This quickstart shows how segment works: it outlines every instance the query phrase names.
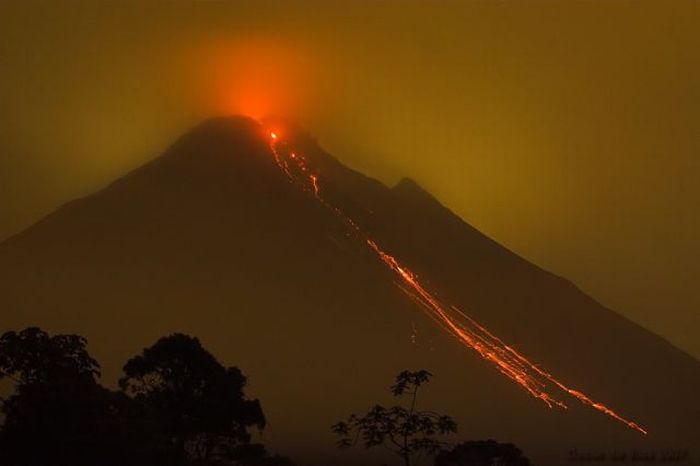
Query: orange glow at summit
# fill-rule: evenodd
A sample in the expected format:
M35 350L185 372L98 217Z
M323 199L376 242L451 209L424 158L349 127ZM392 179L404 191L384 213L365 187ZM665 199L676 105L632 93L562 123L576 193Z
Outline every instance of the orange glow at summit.
M216 40L195 49L196 61L203 64L201 69L191 71L196 74L199 91L204 97L199 99L209 113L218 114L244 114L258 120L269 115L303 115L313 111L318 98L318 84L315 79L318 74L313 62L313 53L304 45L251 38L229 42L225 40Z

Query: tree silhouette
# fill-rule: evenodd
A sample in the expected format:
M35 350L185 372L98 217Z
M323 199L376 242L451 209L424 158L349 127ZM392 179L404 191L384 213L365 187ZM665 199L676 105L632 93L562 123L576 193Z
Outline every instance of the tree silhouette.
M435 457L435 466L529 466L530 462L515 445L508 443L499 443L493 440L488 440L484 441L472 441L464 442L456 446L451 451L442 451Z
M0 336L0 382L11 385L11 395L0 399L0 464L4 466L125 466L181 465L294 466L287 458L268 455L263 445L250 443L249 427L265 425L259 401L245 399L243 391L246 379L237 368L223 366L192 337L177 335L165 337L126 364L121 393L109 390L98 384L99 365L87 352L85 338L74 335L49 335L36 327L17 332L8 332Z
M362 442L365 448L382 447L401 457L405 465L409 466L417 461L422 454L435 454L445 444L438 440L439 436L456 432L457 425L449 416L441 415L431 411L422 411L417 409L417 397L420 386L430 381L432 374L424 369L415 372L403 371L396 377L396 381L391 390L394 396L407 396L409 400L408 407L398 406L387 408L377 405L362 416L352 414L346 421L342 421L332 426L332 431L342 437L338 443L339 447L348 447Z
M190 461L232 461L240 451L240 447L251 442L248 428L255 426L262 429L266 423L259 401L245 399L243 389L246 384L246 377L236 367L224 367L208 352L202 347L198 339L182 334L175 334L161 339L152 346L143 350L142 354L128 361L124 368L124 377L120 379L120 386L125 393L131 395L149 411L160 431L172 442L175 452L174 462L181 464Z
M123 395L104 389L94 379L99 373L99 364L87 354L85 338L74 335L61 335L51 336L37 328L29 328L20 332L7 332L0 337L0 380L10 381L13 389L12 394L1 402L4 419L0 433L0 448L2 464L17 466L24 465L60 465L82 466L95 465L139 464L129 456L131 443L127 439L127 429L123 429L116 415L128 401Z
M39 328L31 327L18 333L13 331L7 332L0 337L0 380L7 378L19 385L26 385L34 383L49 383L66 380L82 380L95 382L95 378L100 375L98 362L87 353L85 338L75 335L62 335L50 336Z

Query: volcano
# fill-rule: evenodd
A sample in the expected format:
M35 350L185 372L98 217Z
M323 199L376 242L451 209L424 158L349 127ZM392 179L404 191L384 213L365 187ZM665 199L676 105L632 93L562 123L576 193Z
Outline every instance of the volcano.
M277 120L264 125L242 116L208 120L181 137L162 155L91 196L72 201L0 246L0 329L16 329L34 325L51 332L78 333L89 338L91 352L103 363L105 383L114 383L123 362L159 337L176 331L194 334L226 364L239 366L251 379L250 394L261 399L269 424L262 437L265 443L305 464L367 464L367 455L337 451L329 426L350 412L360 411L379 401L388 403L387 388L393 376L402 369L426 368L436 375L423 400L426 405L453 415L461 427L456 440L493 438L514 442L539 464L563 464L571 451L656 451L700 445L700 363L657 336L599 304L569 282L526 261L465 223L409 178L390 188L345 166L323 150L311 136L292 123ZM483 348L505 358L506 348L531 362L526 372L549 384L555 402L533 395L508 376L507 370L465 343L430 311L430 300L411 287L409 276L451 313L458 312L485 332L478 334ZM510 355L510 364L527 367Z

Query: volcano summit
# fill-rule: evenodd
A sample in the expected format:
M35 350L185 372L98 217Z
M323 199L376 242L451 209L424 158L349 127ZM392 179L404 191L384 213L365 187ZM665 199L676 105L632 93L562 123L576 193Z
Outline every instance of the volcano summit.
M37 324L49 331L87 335L93 352L105 365L105 376L111 383L125 358L163 334L181 331L199 336L210 349L251 376L251 391L263 400L270 425L265 432L266 442L307 464L352 464L352 455L337 451L328 426L348 411L382 397L384 381L403 368L426 368L436 375L429 402L441 411L453 413L465 438L496 438L517 443L540 464L560 464L569 449L652 449L700 445L700 363L660 338L599 304L567 281L533 265L466 224L410 179L389 187L341 165L301 129L283 121L264 126L243 116L208 120L182 137L163 155L90 196L69 203L0 246L0 327L13 329Z

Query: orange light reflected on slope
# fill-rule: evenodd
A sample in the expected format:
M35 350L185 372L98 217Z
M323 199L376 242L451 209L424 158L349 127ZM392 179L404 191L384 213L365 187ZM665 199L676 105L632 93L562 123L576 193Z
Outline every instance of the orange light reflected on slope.
M319 175L310 168L304 156L297 152L292 152L286 143L281 142L276 133L270 132L270 148L278 165L291 182L312 195L339 218L358 238L363 240L369 248L400 280L397 284L431 319L464 346L475 351L485 360L493 365L499 372L522 388L529 395L544 402L550 408L556 407L567 409L566 403L553 394L554 389L572 396L583 403L637 431L647 435L647 431L634 422L623 417L607 406L592 399L580 391L569 387L526 358L456 307L444 303L419 280L416 274L383 249L349 217L338 207L330 203L322 197L319 184Z

